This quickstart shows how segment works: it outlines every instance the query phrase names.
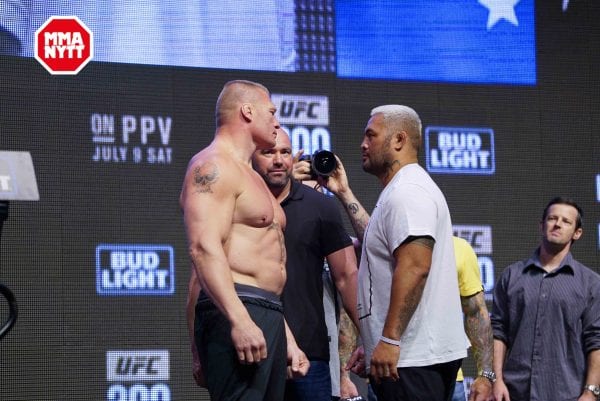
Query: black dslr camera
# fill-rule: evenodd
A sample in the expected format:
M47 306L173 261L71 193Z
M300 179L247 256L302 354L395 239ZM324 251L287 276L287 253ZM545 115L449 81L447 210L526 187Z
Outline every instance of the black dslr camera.
M330 151L324 150L316 150L312 156L308 155L302 156L300 160L304 160L308 161L311 165L311 180L317 180L318 176L325 177L331 175L337 166L337 162L334 153Z

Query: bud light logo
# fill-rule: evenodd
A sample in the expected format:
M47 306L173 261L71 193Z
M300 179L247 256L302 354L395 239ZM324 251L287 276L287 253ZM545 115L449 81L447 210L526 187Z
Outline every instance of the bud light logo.
M491 175L495 173L495 159L493 130L489 128L468 128L446 127L426 127L425 134L426 165L428 171L434 173L463 174L484 174Z
M101 244L96 249L96 267L97 293L101 295L169 295L174 293L174 254L172 246L159 245Z

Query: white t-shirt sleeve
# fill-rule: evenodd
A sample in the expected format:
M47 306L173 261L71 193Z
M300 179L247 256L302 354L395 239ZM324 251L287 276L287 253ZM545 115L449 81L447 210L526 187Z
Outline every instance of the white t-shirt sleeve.
M436 237L437 215L437 208L435 202L427 192L421 187L415 184L405 184L399 190L393 191L382 206L384 227L383 228L384 235L387 239L388 250L391 254L399 246L410 236L431 236L435 241Z

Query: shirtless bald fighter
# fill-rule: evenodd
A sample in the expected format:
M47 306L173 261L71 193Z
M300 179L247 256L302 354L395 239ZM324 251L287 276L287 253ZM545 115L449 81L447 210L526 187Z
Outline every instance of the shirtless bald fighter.
M260 176L252 169L251 158L255 149L272 148L275 144L279 123L275 116L276 108L272 102L267 88L254 82L237 80L226 83L216 103L216 133L212 143L193 157L188 166L180 198L189 246L189 253L201 287L201 293L195 308L195 343L203 376L212 400L267 400L280 401L283 397L287 362L293 375L304 375L308 369L308 362L285 323L279 298L286 280L286 258L283 234L285 215Z

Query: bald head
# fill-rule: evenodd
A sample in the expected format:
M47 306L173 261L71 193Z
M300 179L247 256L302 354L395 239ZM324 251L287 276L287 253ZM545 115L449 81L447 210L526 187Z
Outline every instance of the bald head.
M220 127L226 122L231 120L239 111L239 107L244 103L253 103L258 99L260 95L265 93L270 96L268 89L263 85L255 82L244 80L234 80L226 83L223 88L218 98L216 105L216 126Z
M415 151L419 150L421 142L421 135L422 125L419 117L415 110L407 106L391 104L392 105L384 105L373 108L370 115L381 114L383 118L383 122L388 131L388 135L396 131L406 131L410 139L411 144Z
M292 149L291 148L291 141L289 135L284 129L280 128L277 129L276 147L283 147Z

